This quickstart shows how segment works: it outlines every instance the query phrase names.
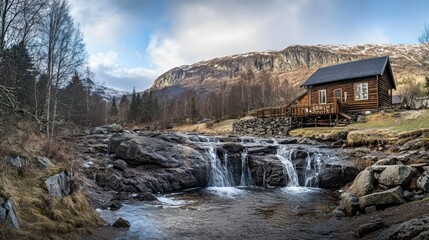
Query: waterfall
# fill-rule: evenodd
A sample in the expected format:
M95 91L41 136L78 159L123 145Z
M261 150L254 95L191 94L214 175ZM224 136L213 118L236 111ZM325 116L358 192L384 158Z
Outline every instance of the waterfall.
M279 147L277 152L277 156L281 161L283 164L283 169L284 175L287 175L289 179L287 186L289 187L293 187L300 186L299 181L298 174L295 167L291 161L292 159L293 149L287 149L283 147Z
M248 155L247 149L244 149L241 155L242 172L241 173L240 186L252 186L252 180L249 166L248 161L247 155Z
M266 187L266 180L267 166L265 163L263 166L263 179L262 186L265 187Z
M318 186L319 180L319 176L320 172L322 169L322 162L323 164L322 158L325 156L320 153L316 152L313 154L307 154L306 162L305 179L305 185L303 186L309 187Z
M234 182L234 178L233 180L232 174L228 169L228 156L226 152L224 155L224 161L222 162L219 158L216 153L216 147L214 146L209 146L207 155L210 161L209 184L209 186L216 187L230 187L235 185Z
M330 156L322 152L320 152L315 149L306 149L305 152L306 153L305 162L300 164L302 167L297 169L297 167L292 163L296 161L295 157L297 149L293 148L288 149L285 147L279 147L277 153L278 158L283 162L284 172L288 175L289 181L287 186L297 186L314 187L318 187L319 183L319 179L320 173L323 169L324 159L330 159Z

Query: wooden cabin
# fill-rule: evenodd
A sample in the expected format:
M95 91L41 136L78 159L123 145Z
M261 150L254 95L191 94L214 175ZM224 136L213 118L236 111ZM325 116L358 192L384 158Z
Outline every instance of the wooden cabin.
M396 83L393 74L389 58L386 56L356 61L320 68L314 73L301 85L306 91L290 104L280 108L287 108L287 112L286 116L297 117L329 117L330 120L334 116L337 120L341 117L350 119L352 113L362 113L375 112L392 106L392 89L396 89ZM267 109L258 111L258 117L267 116ZM279 112L271 109L269 112Z

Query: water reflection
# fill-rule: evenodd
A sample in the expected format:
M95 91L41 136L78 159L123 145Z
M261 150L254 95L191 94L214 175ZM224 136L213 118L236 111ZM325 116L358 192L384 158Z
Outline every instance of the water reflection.
M100 216L106 221L111 224L119 217L129 220L131 224L129 231L122 233L116 239L239 239L245 238L254 239L299 239L318 238L322 235L330 232L328 227L320 224L329 218L329 214L335 207L335 197L328 192L319 188L290 187L278 189L221 187L214 187L205 189L194 189L190 191L173 194L157 196L159 201L150 203L134 202L125 204L122 208L114 212L107 210L99 210Z

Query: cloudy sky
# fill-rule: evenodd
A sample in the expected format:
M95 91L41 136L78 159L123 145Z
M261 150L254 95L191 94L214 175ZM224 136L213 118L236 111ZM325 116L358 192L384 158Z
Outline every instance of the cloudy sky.
M103 83L107 86L123 90L131 90L134 86L140 91L148 88L159 75L174 67L222 56L253 51L278 50L297 44L354 44L370 43L389 44L416 43L425 23L429 23L429 1L423 0L242 0L100 0L93 1L82 0L72 0L72 14L80 25L84 34L89 56L89 65L96 75L96 81Z

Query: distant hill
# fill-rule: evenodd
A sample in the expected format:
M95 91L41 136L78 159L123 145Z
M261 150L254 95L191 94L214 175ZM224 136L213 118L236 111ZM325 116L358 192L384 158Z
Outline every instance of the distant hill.
M87 78L82 78L82 83L84 86L89 88L91 92L96 93L101 96L106 100L109 101L114 97L115 97L119 100L122 95L130 95L131 93L126 91L122 91L107 87L102 84L96 83L91 80Z
M401 82L404 78L412 76L421 79L424 75L417 62L424 52L424 46L417 44L383 45L369 44L351 46L343 45L326 45L304 46L299 45L291 46L279 51L253 52L228 56L200 62L194 64L177 67L170 70L158 77L151 88L153 90L176 86L171 89L184 88L190 88L206 92L218 90L218 88L213 88L220 80L231 80L239 78L240 74L250 69L255 73L266 71L273 75L287 81L296 86L303 82L319 67L345 62L378 56L390 56L393 70L397 81Z

